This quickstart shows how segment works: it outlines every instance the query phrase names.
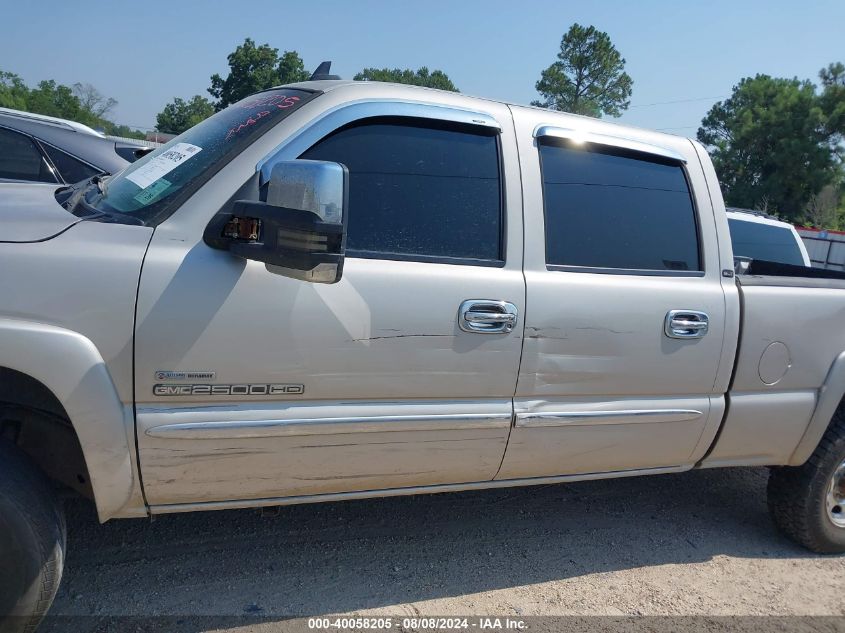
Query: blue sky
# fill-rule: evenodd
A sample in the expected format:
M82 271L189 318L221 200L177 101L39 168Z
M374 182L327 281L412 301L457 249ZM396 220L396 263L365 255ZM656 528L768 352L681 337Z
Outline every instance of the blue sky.
M173 97L206 94L212 72L226 73L226 55L247 36L283 50L298 50L311 70L322 60L333 60L333 71L348 79L364 66L442 68L464 93L523 103L536 99L534 85L542 69L554 61L562 35L574 21L606 31L627 61L627 70L634 80L632 106L620 121L692 136L709 107L741 78L758 73L815 79L820 68L833 61L845 61L845 0L791 2L750 0L590 2L455 0L341 2L332 0L287 2L258 0L234 2L168 0L67 2L50 0L36 3L0 0L4 28L0 44L0 69L18 73L30 84L49 77L62 83L89 82L119 102L113 116L117 122L142 127L153 127L156 113Z

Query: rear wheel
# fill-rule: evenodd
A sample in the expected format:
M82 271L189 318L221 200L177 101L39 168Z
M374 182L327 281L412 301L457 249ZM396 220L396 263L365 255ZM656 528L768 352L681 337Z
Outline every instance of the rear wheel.
M0 440L0 633L29 633L34 631L51 604L59 585L63 569L66 535L63 511L51 483L33 463L10 443Z
M819 445L806 463L798 467L780 467L772 469L768 486L769 508L776 525L792 539L810 550L820 553L845 553L845 409L840 407Z

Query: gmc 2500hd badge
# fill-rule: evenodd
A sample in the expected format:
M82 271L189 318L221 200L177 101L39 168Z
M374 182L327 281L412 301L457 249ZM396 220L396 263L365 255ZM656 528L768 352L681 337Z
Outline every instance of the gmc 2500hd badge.
M152 388L155 396L194 396L198 395L213 396L279 396L300 395L304 394L304 384L284 384L255 383L251 384L157 384Z

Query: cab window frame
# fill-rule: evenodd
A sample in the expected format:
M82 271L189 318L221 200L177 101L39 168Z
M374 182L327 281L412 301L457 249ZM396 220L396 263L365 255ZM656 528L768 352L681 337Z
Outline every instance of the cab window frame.
M327 139L349 129L381 124L458 132L478 136L492 137L495 145L498 188L498 258L479 258L413 253L347 248L345 257L364 259L488 267L505 268L507 261L507 218L505 173L500 129L459 121L399 114L377 114L354 119L324 134L313 142L303 151L297 154L298 159Z
M607 144L597 144L593 147L586 148L569 140L544 136L536 138L537 152L540 171L541 196L543 203L543 242L545 267L547 271L588 273L635 276L703 278L707 271L702 232L700 211L686 164L682 161L667 157L624 147ZM643 162L670 165L680 169L686 185L693 217L697 258L697 270L688 270L587 266L548 263L548 217L546 184L544 173L541 146L555 147L570 150L592 151L604 154Z

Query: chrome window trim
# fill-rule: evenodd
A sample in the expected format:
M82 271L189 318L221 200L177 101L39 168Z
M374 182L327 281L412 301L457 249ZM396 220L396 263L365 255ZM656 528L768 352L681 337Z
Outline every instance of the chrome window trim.
M705 271L701 270L668 270L621 268L576 266L577 265L546 264L546 271L564 272L585 273L619 275L661 277L705 278Z
M377 251L353 249L346 248L346 256L350 258L383 260L388 261L401 261L425 263L503 268L506 263L504 259L479 259L475 258L429 255L425 255L409 253L397 253L386 251Z
M255 170L260 173L260 185L267 181L273 165L278 161L295 159L325 136L350 123L370 118L395 116L409 118L426 119L471 125L501 133L502 127L492 115L478 111L415 101L391 99L364 99L338 105L325 111L306 125L292 134L259 161Z
M680 154L673 150L624 137L619 137L569 128L541 124L536 127L533 133L534 139L549 138L564 139L579 143L586 143L627 150L672 160L686 165L687 160Z

